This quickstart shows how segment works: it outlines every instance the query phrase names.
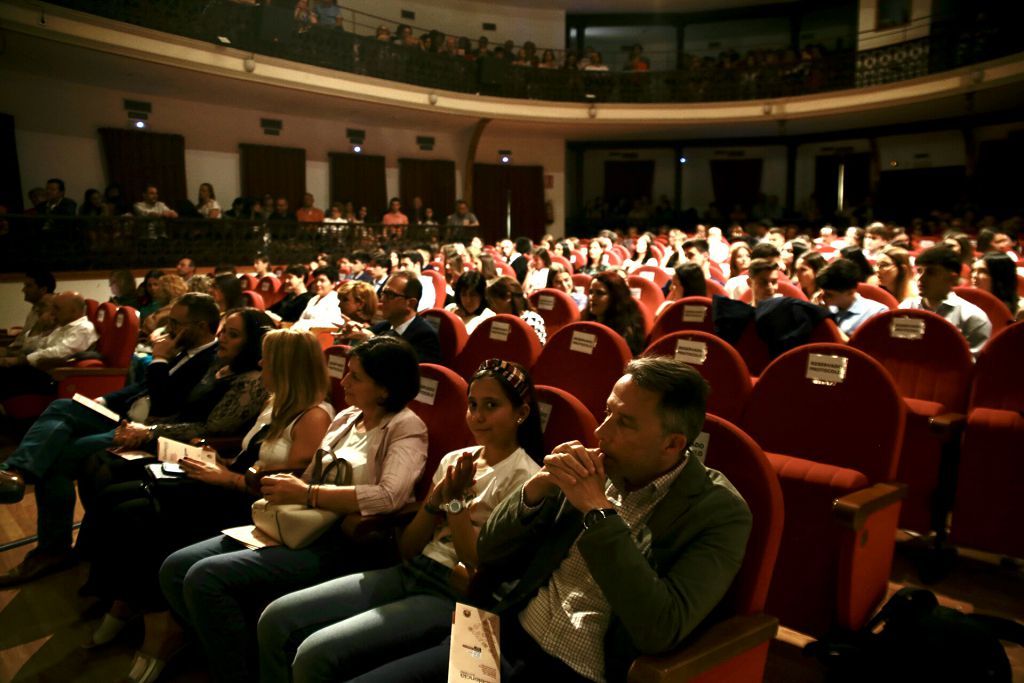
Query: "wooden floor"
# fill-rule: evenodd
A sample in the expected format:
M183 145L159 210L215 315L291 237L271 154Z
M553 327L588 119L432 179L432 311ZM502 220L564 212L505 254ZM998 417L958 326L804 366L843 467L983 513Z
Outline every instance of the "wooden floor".
M0 590L0 682L15 681L19 682L106 683L120 680L128 671L132 654L141 641L140 624L128 628L121 638L99 650L83 650L106 608L94 599L78 597L77 590L85 579L85 567L80 565L16 589ZM1018 567L1000 566L996 558L962 552L953 571L943 580L930 586L944 603L964 609L996 614L1024 621L1024 572ZM803 642L798 634L783 630L772 644L765 681L783 683L813 683L822 680L822 673L814 661L804 657L799 649ZM18 505L0 505L0 545L35 534L35 502L31 493ZM210 681L198 652L191 650L176 661L161 680L169 683ZM899 547L890 590L907 585L921 585L906 547ZM1014 665L1014 683L1024 683L1024 648L1008 645L1007 650ZM0 552L0 572L17 565L32 545Z

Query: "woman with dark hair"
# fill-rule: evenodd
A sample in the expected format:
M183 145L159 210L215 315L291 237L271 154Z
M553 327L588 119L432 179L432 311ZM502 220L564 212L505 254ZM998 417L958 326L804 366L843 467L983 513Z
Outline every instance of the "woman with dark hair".
M453 313L460 318L466 327L467 333L471 334L482 321L494 316L494 311L487 307L486 288L486 282L484 276L478 271L466 271L458 279L455 284L454 291L455 302L446 306L445 310Z
M600 239L594 237L590 242L587 249L587 262L585 266L580 269L580 272L590 275L594 275L598 273L603 272L609 268L605 251Z
M745 274L751 260L751 249L749 243L745 241L738 241L730 244L729 269L728 278L733 278Z
M645 232L637 238L633 251L629 259L627 259L623 265L629 273L643 265L658 265L657 259L650 246L654 239L653 233Z
M496 505L538 471L544 452L539 414L530 377L520 365L493 358L483 363L470 380L466 421L479 445L446 454L433 475L433 488L400 539L399 546L404 563L385 569L354 574L293 593L272 602L260 617L258 631L262 680L347 680L369 672L387 680L387 666L391 660L440 643L451 632L451 615L456 602L469 602L464 586L468 586L469 568L477 566L476 538Z
M205 182L200 184L198 192L198 197L196 205L196 209L203 218L208 219L217 219L221 218L221 208L219 204L216 200L214 189L210 183Z
M841 257L854 262L859 267L860 277L859 281L878 286L878 279L873 268L864 255L863 250L859 247L848 246L840 250Z
M543 318L534 311L521 286L514 278L506 277L500 277L486 289L486 296L489 307L497 314L508 314L518 316L533 329L542 345L546 343L546 329Z
M215 276L214 288L212 292L214 299L222 313L237 308L243 308L245 305L245 300L242 293L242 283L235 275L225 274Z
M552 260L550 254L547 249L541 248L535 251L530 259L526 276L524 280L524 289L527 295L532 294L532 292L545 287L547 282L549 270L552 264Z
M993 294L1008 307L1015 318L1019 318L1022 311L1021 304L1021 299L1017 294L1017 276L1015 264L1009 256L1003 253L990 251L972 264L971 277L971 285L976 288Z
M312 333L288 330L270 330L262 340L261 384L271 396L242 441L242 450L231 459L212 452L212 463L185 457L179 463L186 476L164 486L145 486L145 481L124 482L107 487L90 513L95 519L92 532L95 544L87 590L114 602L93 638L92 645L101 645L113 639L131 618L144 612L150 643L144 644L131 668L150 669L152 658L159 658L153 642L174 627L156 581L160 564L172 552L225 529L249 522L255 495L247 486L244 475L251 465L260 470L304 470L322 440L335 411L324 399L329 385L324 358L318 341Z
M494 283L499 277L493 256L487 253L481 253L478 258L479 262L479 271L485 280L488 286Z
M780 254L781 260L780 267L783 273L792 280L796 279L796 262L802 254L808 251L809 247L807 242L802 239L793 239L786 242L780 250Z
M913 269L910 264L910 256L908 251L900 247L889 246L884 249L876 262L877 272L880 286L891 294L899 301L918 296Z
M824 257L819 252L813 251L809 251L801 254L795 261L792 278L801 288L808 300L811 300L817 291L817 286L815 280L817 274L826 264Z
M137 309L139 306L137 289L134 277L130 270L119 270L111 273L108 280L111 293L110 301L120 306L130 306Z
M160 270L150 270L146 275L138 287L136 297L139 305L138 310L140 318L144 318L158 309L163 305L158 302L159 290L159 284L160 278L165 274Z
M581 313L581 320L601 323L619 334L626 342L634 356L640 355L644 348L644 321L637 303L632 297L625 281L615 273L598 273L591 281L587 308Z
M332 328L342 326L345 321L340 311L338 295L334 288L338 279L338 273L335 269L330 267L321 266L313 270L313 295L307 302L306 307L294 325L301 329L310 329L316 327Z
M659 315L662 311L674 302L685 297L698 296L707 297L707 284L702 267L694 263L687 262L675 268L665 300L656 311L655 316Z
M272 474L261 479L261 493L270 504L302 504L344 517L348 514L383 515L394 513L413 499L413 487L427 460L427 426L406 406L419 393L419 369L416 353L404 339L381 335L352 348L342 383L348 408L337 415L321 444L323 467L331 462L335 453L352 465L350 485L324 485L312 481L314 463L299 477L289 474ZM255 624L251 616L276 597L358 570L361 557L336 525L302 549L291 549L283 545L251 550L223 534L170 554L160 570L160 585L174 613L194 631L205 652L216 681L253 681L258 677L251 667L257 654L251 649ZM166 655L169 643L158 653Z
M582 291L577 291L571 275L564 266L555 262L549 270L548 279L545 287L561 290L570 296L581 311L586 305L587 297Z
M89 188L86 192L79 210L78 215L86 217L97 217L110 215L108 208L104 202L103 197L99 190L94 188Z

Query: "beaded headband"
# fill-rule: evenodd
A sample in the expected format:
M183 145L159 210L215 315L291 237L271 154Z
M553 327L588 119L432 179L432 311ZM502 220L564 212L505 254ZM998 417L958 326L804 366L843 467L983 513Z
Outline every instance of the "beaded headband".
M479 367L477 372L490 372L504 379L522 399L526 399L529 389L529 383L525 374L518 366L508 361L494 358L484 361Z

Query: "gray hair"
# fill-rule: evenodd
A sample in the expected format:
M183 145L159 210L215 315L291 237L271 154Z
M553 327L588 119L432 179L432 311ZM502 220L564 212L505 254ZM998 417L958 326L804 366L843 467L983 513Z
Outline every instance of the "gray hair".
M686 436L688 444L693 442L699 434L704 422L709 386L700 374L689 365L666 356L644 356L632 360L627 366L625 371L639 387L659 395L657 410L662 424L663 434L680 433Z

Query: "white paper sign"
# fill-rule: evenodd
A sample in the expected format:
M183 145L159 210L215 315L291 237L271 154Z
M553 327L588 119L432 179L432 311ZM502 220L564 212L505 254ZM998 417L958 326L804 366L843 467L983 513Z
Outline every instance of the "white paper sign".
M345 375L347 364L347 357L345 356L331 354L327 359L327 367L329 377L341 380Z
M652 282L655 280L655 273L651 271L639 271L634 274Z
M538 298L537 306L539 310L550 311L554 309L555 305L555 300L554 296L550 295L540 295Z
M642 288L630 288L631 297L637 300L640 300L642 295Z
M427 405L434 405L439 382L433 378L421 377L420 382L420 391L415 400Z
M690 446L690 453L697 458L701 463L705 462L709 441L709 433L705 432L701 432L697 438L693 442Z
M586 294L585 289L583 286L575 286L574 289L575 293L579 295L584 295Z
M684 339L678 339L675 352L675 359L693 365L703 365L707 357L707 343L699 341Z
M456 603L451 633L448 683L500 683L500 621L498 615L460 603Z
M81 394L77 393L73 395L72 400L116 422L120 422L120 416L116 413L96 401Z
M544 402L538 402L538 408L540 413L541 429L542 434L546 431L552 408L552 405Z
M432 326L434 330L439 332L439 329L441 324L439 316L429 315L431 316L423 316L423 318L426 322Z
M211 465L215 465L216 459L214 451L176 441L165 437L158 437L158 460L162 462L177 463L184 457Z
M570 350L587 354L592 355L594 347L596 347L597 339L596 335L579 331L574 331L571 339Z
M692 323L703 323L706 319L708 307L699 305L684 305L682 317L683 322Z
M845 378L848 362L848 358L841 356L818 354L811 353L808 358L806 377L816 383L833 384L841 383Z
M915 318L907 316L898 316L891 319L890 330L890 334L892 338L914 340L918 340L922 339L925 333L925 320L920 318Z
M490 327L489 338L496 341L507 342L510 331L510 324L505 322L498 321L492 323Z

